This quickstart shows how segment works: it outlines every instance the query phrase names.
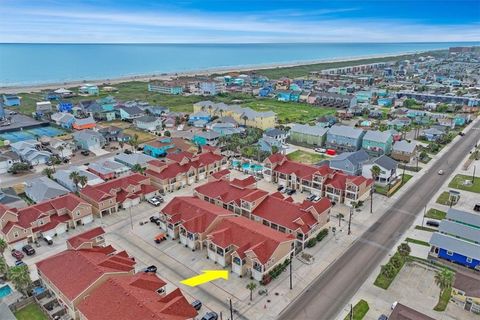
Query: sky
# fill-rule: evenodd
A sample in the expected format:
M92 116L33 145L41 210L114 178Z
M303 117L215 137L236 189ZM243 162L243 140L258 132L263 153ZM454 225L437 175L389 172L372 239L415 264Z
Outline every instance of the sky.
M181 0L174 1L113 0L0 0L0 43L198 43L225 43L364 42L425 42L480 41L480 0L456 0L452 1L432 0L360 0L356 1L324 0L309 1L271 0Z

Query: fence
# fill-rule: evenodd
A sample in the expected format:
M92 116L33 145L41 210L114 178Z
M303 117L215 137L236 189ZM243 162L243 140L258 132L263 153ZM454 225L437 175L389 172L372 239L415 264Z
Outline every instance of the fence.
M30 304L35 302L35 298L32 296L27 298L19 300L9 305L10 310L15 313L16 312L26 306Z

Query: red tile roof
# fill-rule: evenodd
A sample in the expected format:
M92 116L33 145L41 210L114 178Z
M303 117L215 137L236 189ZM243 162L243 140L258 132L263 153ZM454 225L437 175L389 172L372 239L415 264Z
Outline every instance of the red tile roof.
M294 239L293 235L279 232L261 224L253 221L244 217L230 217L222 220L213 230L208 236L211 241L222 248L226 248L230 245L234 245L238 254L242 257L245 255L245 252L252 251L263 265L266 263L280 244L286 241L290 241Z
M286 156L280 153L276 153L271 155L267 158L271 163L279 163L285 160L287 160Z
M158 278L155 274L145 273L137 273L139 274L123 277L112 277L102 284L83 300L78 306L79 311L89 320L121 319L122 320L182 320L194 318L198 313L188 302L179 289L177 289L167 295L156 293L158 289L163 288L166 284L163 280Z
M40 218L51 215L52 222L44 225L39 229L34 231L41 230L46 231L56 227L58 223L67 221L72 218L67 214L61 214L60 216L54 217L55 213L62 209L66 209L70 212L73 212L80 204L91 207L91 205L74 194L70 193L63 196L36 204L20 209L11 209L9 210L17 214L18 220L17 222L8 222L2 230L4 234L8 233L13 226L17 225L25 229L31 228L33 222L34 222Z
M39 271L45 277L69 299L73 300L81 293L99 279L103 274L112 272L121 273L126 273L131 272L134 268L135 262L127 257L116 255L109 255L113 252L107 248L93 248L95 249L67 250L41 261L36 264Z
M207 166L221 160L224 157L210 152L204 152L200 154L196 155L186 152L182 152L177 154L168 154L169 159L176 162L166 164L166 166L161 172L157 172L153 170L149 169L145 171L146 174L163 180L167 179L171 179L182 173L187 173L193 168L195 169ZM157 161L153 160L148 163L154 166L161 167L165 166L165 162ZM179 163L185 159L189 160L182 165Z
M196 188L195 187L195 191L200 194L207 196L211 198L218 199L225 203L229 203L234 202L240 205L240 199L248 197L250 201L255 200L248 196L252 194L256 194L260 197L263 196L259 193L255 193L258 189L241 188L233 185L228 181L222 180L215 181L209 182Z
M213 173L212 176L213 177L216 179L220 179L230 174L231 172L231 171L227 169L223 169L223 170Z
M242 189L249 187L252 187L256 185L256 179L252 176L248 176L247 178L241 179L236 179L238 178L233 179L230 183L231 185Z
M81 245L86 242L91 241L97 237L105 234L105 230L101 227L96 227L68 239L67 241L70 245L71 247L75 249L79 247Z
M285 227L292 230L301 229L303 233L309 232L314 225L317 224L317 220L312 213L304 209L301 204L287 201L276 196L267 196L253 211L254 215L261 217L271 222Z
M169 202L161 211L168 216L168 221L172 223L181 222L187 230L193 233L203 233L218 216L233 215L233 213L223 208L194 197L182 196L184 197L176 197Z

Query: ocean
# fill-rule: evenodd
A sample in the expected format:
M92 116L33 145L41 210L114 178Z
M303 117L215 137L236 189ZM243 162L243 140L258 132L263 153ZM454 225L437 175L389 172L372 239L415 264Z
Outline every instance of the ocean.
M294 44L0 44L0 86L24 86L84 80L111 79L130 76L193 71L217 68L255 66L336 59L420 51L466 45L478 45L478 43L296 43Z

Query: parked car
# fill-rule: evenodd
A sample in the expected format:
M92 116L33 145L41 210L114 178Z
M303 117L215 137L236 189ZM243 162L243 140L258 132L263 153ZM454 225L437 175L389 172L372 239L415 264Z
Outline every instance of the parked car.
M19 260L15 261L15 266L26 266L26 265L22 260Z
M90 151L86 150L82 150L81 153L82 155L86 156L90 155Z
M292 194L296 193L296 190L294 189L290 189L286 192L288 196L289 195L294 195Z
M474 209L472 210L479 212L480 212L480 203L477 203L474 207Z
M318 153L326 153L327 151L326 149L322 148L315 148L314 151Z
M152 265L148 267L144 270L144 272L148 272L155 273L157 272L157 267L154 265Z
M460 137L461 136L464 136L466 134L463 132L459 132Z
M53 243L53 239L49 236L44 236L43 239L48 245L52 245Z
M315 196L313 200L315 202L319 201L321 198L320 196Z
M311 194L313 195L308 196L306 199L306 200L311 201L313 201L315 197L315 195Z
M198 311L200 310L202 306L202 302L198 300L196 300L191 303L191 304L194 309Z
M17 259L18 260L20 260L24 258L24 254L20 251L16 249L12 249L11 253L13 257Z
M151 216L149 220L150 220L150 222L157 224L155 225L160 225L160 218L155 216Z
M26 245L22 247L22 251L26 253L29 257L30 256L35 254L35 250L32 246L27 244L28 245Z
M381 317L378 318L378 320L388 320L388 316L387 316L383 314L379 316Z
M425 223L429 226L435 227L439 227L439 223L438 221L430 220L429 220Z
M151 204L155 206L159 206L161 204L160 201L156 200L158 199L154 197L150 198L147 201Z
M438 175L443 175L444 173L444 171L442 169L438 171Z
M165 240L166 240L166 236L165 233L161 233L157 235L154 239L155 243L159 244L160 243Z
M208 312L200 319L203 320L217 320L218 318L218 314L212 311L213 312Z
M283 187L282 185L278 187L277 190L278 191L282 191L284 189L284 185Z

